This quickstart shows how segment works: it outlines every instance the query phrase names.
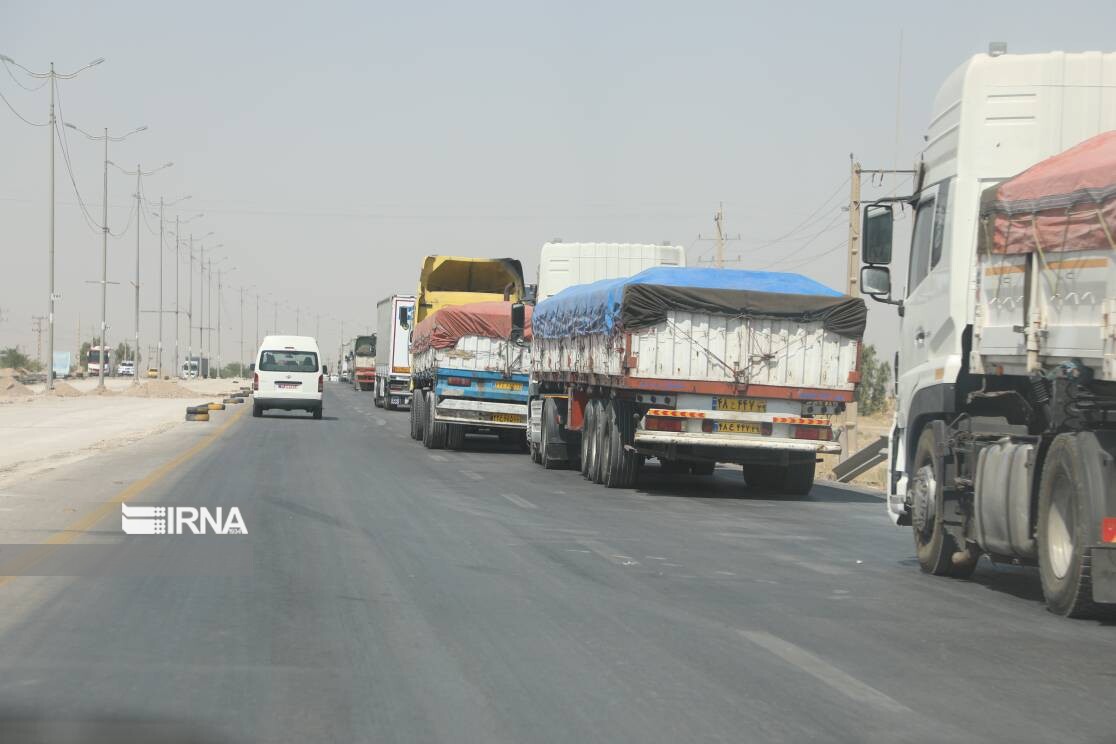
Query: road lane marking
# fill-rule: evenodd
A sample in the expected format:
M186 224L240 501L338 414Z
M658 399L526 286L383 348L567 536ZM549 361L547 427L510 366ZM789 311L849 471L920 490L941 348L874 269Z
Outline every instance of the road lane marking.
M479 481L485 479L482 475L470 470L461 470L462 474L476 481Z
M631 557L623 554L596 540L578 540L578 542L593 553L615 565L625 567L641 565Z
M444 456L439 454L433 453L429 453L428 456L430 459L441 462L446 462L449 460Z
M832 665L803 648L772 634L763 631L737 630L742 637L808 674L855 701L893 712L907 714L914 712L896 700Z
M157 483L179 467L195 457L217 441L248 409L242 406L218 429L185 451L125 488L114 497L78 521L69 525L40 544L39 549L29 551L27 559L20 564L23 570L44 558L52 549L72 542L111 514L119 514L118 505L123 502L132 500L148 488ZM14 576L0 576L0 587L10 582Z
M536 505L525 499L514 494L500 494L503 498L516 505L526 509L537 509Z

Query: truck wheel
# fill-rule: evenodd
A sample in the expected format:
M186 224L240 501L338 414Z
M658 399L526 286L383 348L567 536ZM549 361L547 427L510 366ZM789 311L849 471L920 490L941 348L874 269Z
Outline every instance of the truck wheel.
M464 425L456 424L446 424L446 448L455 451L461 451L464 447L466 429Z
M603 439L608 451L607 469L603 474L604 484L609 488L629 488L635 485L640 461L639 454L624 449L623 418L626 414L626 406L610 402L605 409L604 418L605 433Z
M553 444L559 437L558 427L559 421L557 405L552 397L544 400L540 443L541 455L541 463L545 469L558 469L565 466L566 462L553 456Z
M812 488L814 481L816 464L813 458L806 462L792 462L787 465L782 474L780 488L783 493L790 495L804 496L808 494Z
M587 402L582 428L581 444L580 471L584 477L591 478L591 470L595 441L594 433L596 418L596 401L592 400Z
M436 398L434 391L427 391L424 406L427 415L424 428L423 439L424 446L430 449L445 449L447 433L447 427L445 423L435 421Z
M412 438L417 441L422 440L423 420L424 413L423 411L424 391L420 389L414 389L412 397L412 403L410 411L410 433Z
M693 475L702 476L709 476L713 474L715 469L716 463L712 462L696 462L691 464L690 471ZM811 483L812 481L812 471L811 473Z
M928 424L920 434L913 463L913 476L908 488L912 490L912 522L916 552L922 571L935 575L963 578L970 576L975 569L979 554L965 546L960 546L944 527L942 518L943 500L939 492L940 474L935 471L934 462L935 441L932 428Z
M1108 616L1116 609L1106 605L1098 605L1093 602L1091 579L1092 552L1089 546L1096 538L1090 527L1099 523L1092 511L1082 453L1079 447L1079 438L1072 433L1062 433L1055 438L1047 454L1040 481L1038 497L1038 564L1043 593L1049 610L1060 615L1077 618Z
M592 433L593 442L592 451L592 461L589 478L594 484L604 484L605 474L608 468L609 452L606 439L605 424L607 405L604 401L596 401L596 408L594 420L594 429Z

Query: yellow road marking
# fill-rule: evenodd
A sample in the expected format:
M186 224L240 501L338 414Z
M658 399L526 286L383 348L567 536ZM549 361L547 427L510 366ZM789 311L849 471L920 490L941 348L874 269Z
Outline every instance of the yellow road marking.
M205 450L224 434L243 414L246 408L240 408L219 428L209 436L122 490L112 499L104 503L92 512L41 543L39 549L30 552L29 557L20 563L19 568L26 568L45 557L52 548L70 543L112 513L120 503L135 497L164 478L176 469ZM0 576L0 587L9 582L15 576Z

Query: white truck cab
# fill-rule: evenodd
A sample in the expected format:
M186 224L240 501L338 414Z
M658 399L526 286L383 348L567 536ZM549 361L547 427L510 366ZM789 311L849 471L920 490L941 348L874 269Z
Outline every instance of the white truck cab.
M275 335L264 338L257 352L253 372L253 416L260 417L264 411L271 409L286 410L303 410L311 412L316 419L322 419L325 368L321 362L321 356L315 339L307 336L283 336Z
M1049 607L1066 615L1086 614L1095 598L1081 599L1094 540L1058 546L1043 534L1042 471L1057 436L1092 437L1043 413L1064 356L1040 359L1036 349L1046 331L1032 311L1038 301L1022 283L1043 268L1024 256L1012 268L986 267L978 251L982 229L982 199L1001 182L1116 125L1116 53L1007 54L1000 50L973 56L946 79L935 99L914 195L868 205L864 210L862 292L898 306L901 314L896 383L897 405L889 459L888 509L894 522L914 528L916 549L924 572L968 576L980 555L1039 564ZM914 217L905 288L894 287L890 269L892 212L894 201L908 201ZM1099 292L1069 294L1064 283L1060 301L1082 304L1080 317L1093 316L1080 333L1100 339L1104 281ZM977 482L999 467L1011 471L1028 467L1015 493L1002 477L996 489L982 489ZM990 299L980 283L985 275L1018 279L1017 291ZM1073 552L1076 568L1051 573L1051 549ZM1103 601L1116 602L1116 574L1112 575L1113 591L1105 590ZM1010 443L1005 462L993 444ZM1060 281L1073 281L1073 266L1068 266ZM1007 313L1016 320L996 323L996 315ZM1035 344L1036 354L1028 363L1027 346ZM1023 539L1002 534L1014 529Z

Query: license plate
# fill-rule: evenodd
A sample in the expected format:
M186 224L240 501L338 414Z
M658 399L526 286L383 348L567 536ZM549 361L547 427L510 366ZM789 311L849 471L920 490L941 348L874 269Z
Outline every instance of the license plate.
M280 389L295 389L299 387L301 383L289 382L278 382L276 386Z
M759 423L737 422L715 422L715 431L721 433L757 434L761 434L761 427Z
M519 424L523 422L523 417L519 415L515 414L494 413L489 415L489 420L494 423L498 423Z
M767 410L765 400L716 397L713 402L713 410L720 411L744 412L753 413L765 413Z
M517 382L499 381L494 382L494 389L498 390L513 391L518 391L522 390L522 384Z

